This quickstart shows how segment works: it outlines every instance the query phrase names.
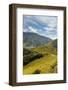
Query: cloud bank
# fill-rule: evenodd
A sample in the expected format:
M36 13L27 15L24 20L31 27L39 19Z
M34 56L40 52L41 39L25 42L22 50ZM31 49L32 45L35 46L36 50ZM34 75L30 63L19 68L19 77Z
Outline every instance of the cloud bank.
M32 32L37 33L44 36L48 37L52 39L56 39L57 37L57 16L45 16L41 15L43 16L37 15L24 15L23 18L23 31L26 32Z

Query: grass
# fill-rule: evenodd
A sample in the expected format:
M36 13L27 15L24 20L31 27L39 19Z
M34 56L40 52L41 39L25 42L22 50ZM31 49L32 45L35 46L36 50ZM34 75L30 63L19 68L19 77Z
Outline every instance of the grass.
M52 73L57 73L57 49L51 46L53 45L49 44L48 45L40 47L29 49L33 52L37 52L43 54L43 57L35 59L36 60L32 61L23 67L23 74L26 75L35 74L39 74Z
M34 60L36 61L31 62L25 66L24 66L23 70L23 74L31 74L37 70L40 70L40 73L52 73L54 70L54 66L58 65L57 64L57 59L56 55L48 54L50 55L46 55L42 58Z

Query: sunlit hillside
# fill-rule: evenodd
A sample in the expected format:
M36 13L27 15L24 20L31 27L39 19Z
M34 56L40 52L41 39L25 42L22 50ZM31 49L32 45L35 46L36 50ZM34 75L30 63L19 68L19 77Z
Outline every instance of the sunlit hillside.
M39 74L52 73L57 73L57 48L55 47L56 45L55 41L56 42L58 41L57 40L53 41L43 46L36 48L38 47L34 48L29 49L29 50L31 53L26 56L26 63L27 61L28 60L28 62L25 66L24 64L23 70L23 74L27 75L28 74ZM29 60L27 59L28 57L29 59Z

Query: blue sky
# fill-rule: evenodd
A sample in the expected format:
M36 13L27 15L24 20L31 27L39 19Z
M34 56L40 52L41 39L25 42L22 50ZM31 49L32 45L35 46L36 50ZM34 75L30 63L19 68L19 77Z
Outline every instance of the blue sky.
M33 32L38 34L44 36L48 37L52 39L56 39L57 37L57 17L55 16L50 16L36 15L24 15L23 18L24 20L23 21L24 25L23 23L24 27L23 25L24 32Z

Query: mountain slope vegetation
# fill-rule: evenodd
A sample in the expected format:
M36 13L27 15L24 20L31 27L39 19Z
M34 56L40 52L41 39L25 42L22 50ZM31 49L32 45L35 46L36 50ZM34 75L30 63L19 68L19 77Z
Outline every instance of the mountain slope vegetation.
M46 44L38 47L31 48L29 50L30 53L29 53L29 57L28 57L28 55L25 54L27 58L29 58L30 61L26 65L24 65L24 67L23 67L23 73L24 75L28 75L28 74L45 74L45 73L57 73L57 40L55 40ZM37 55L42 55L39 57ZM32 60L30 60L30 57ZM32 59L31 57L33 57ZM36 56L33 55L36 55ZM24 61L25 61L25 58ZM34 58L34 57L36 57ZM27 59L26 60L27 61ZM28 50L28 49L27 50Z
M37 34L35 33L27 32L23 32L23 41L25 49L27 47L31 48L29 47L36 47L41 46L48 43L48 42L53 41L51 39Z

